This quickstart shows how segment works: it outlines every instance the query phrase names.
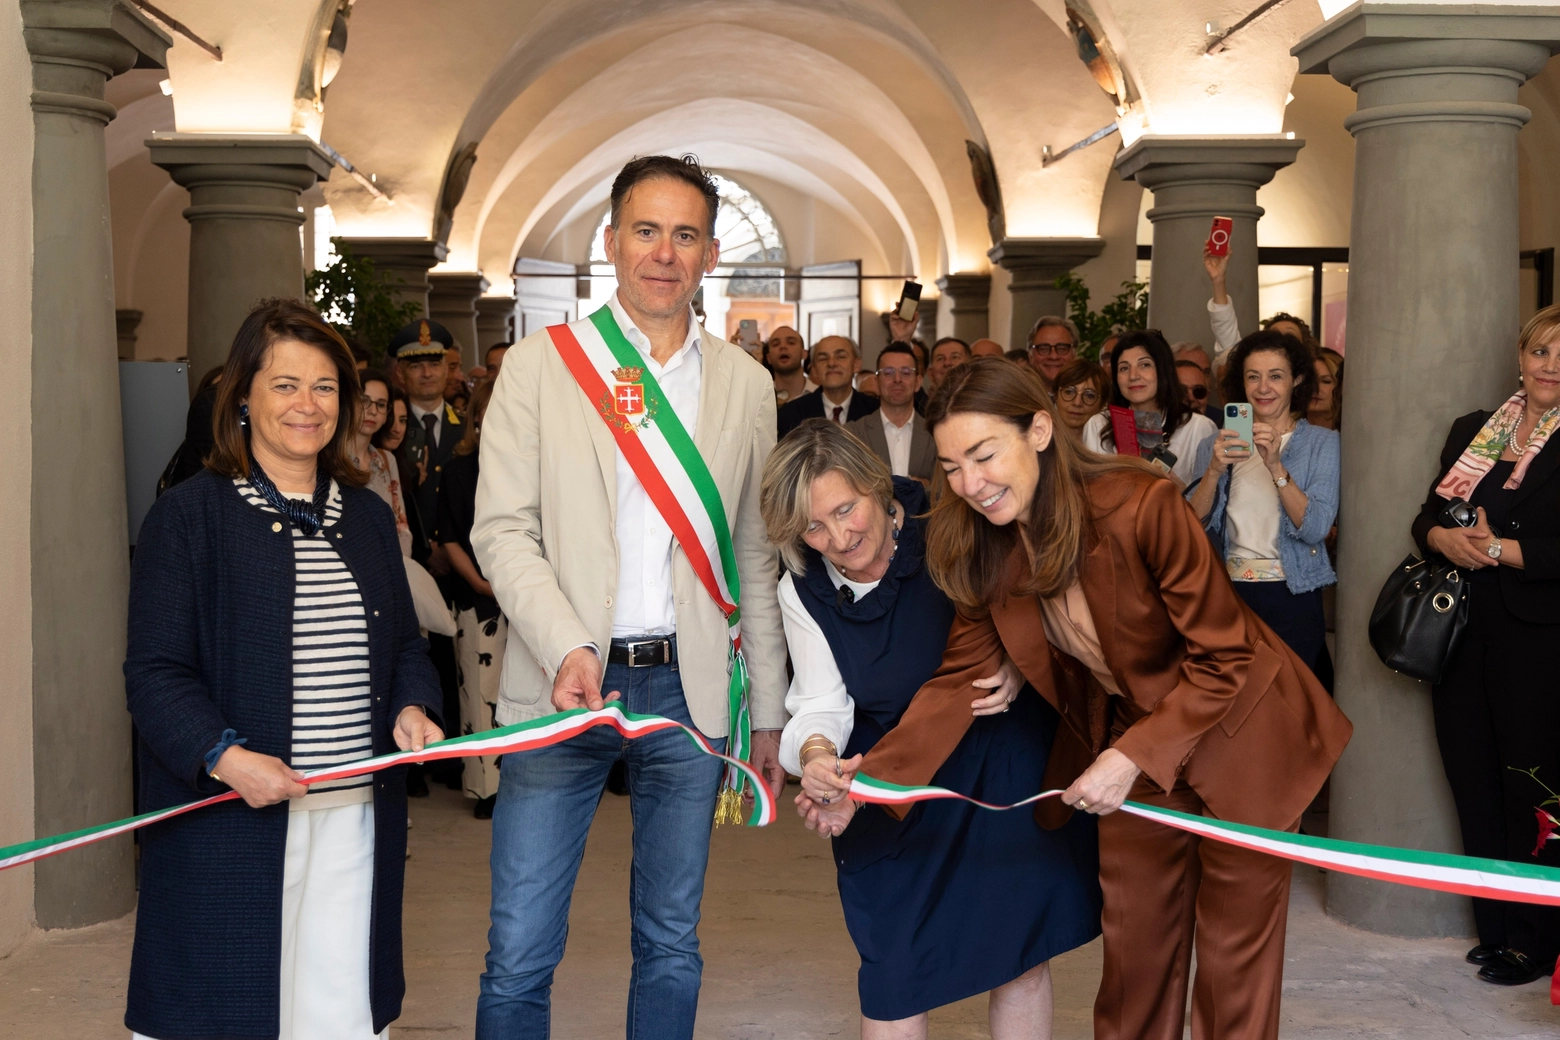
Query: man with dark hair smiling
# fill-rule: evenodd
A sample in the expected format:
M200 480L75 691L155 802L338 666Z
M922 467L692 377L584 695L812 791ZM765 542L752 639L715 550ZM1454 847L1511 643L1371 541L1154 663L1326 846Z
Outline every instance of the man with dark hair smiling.
M717 266L716 187L695 161L652 155L630 161L614 181L604 244L619 286L605 307L584 319L536 333L510 348L484 420L472 547L510 625L496 719L500 726L619 700L629 712L664 716L699 730L714 748L751 761L777 795L786 778L778 759L778 734L785 721L786 657L777 597L777 563L759 512L760 475L774 443L775 396L769 374L744 351L702 329L690 307L701 280ZM596 807L613 762L623 759L634 812L628 1036L687 1040L693 1033L702 968L696 931L715 811L740 813L741 796L721 783L725 765L675 730L629 739L600 726L560 744L504 758L493 820L491 929L477 1012L477 1040L546 1036L553 972L563 954L570 900Z
M849 423L846 428L863 441L890 469L894 476L908 476L929 485L936 458L935 446L921 416L915 412L914 400L921 383L914 354L908 344L897 342L888 344L879 354L876 375L881 397L878 411Z

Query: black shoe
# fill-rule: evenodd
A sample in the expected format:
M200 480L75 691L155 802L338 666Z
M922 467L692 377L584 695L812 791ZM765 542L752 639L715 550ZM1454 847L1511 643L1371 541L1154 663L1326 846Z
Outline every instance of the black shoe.
M1469 950L1465 958L1469 963L1482 966L1490 963L1498 958L1505 948L1502 944L1480 944Z
M430 792L422 770L414 767L408 771L406 781L408 797L424 798L429 796Z
M611 766L606 783L606 790L615 795L624 796L629 793L626 777L626 766L620 759Z
M493 816L494 806L496 802L496 795L478 799L475 803L473 812L474 818L481 820L491 820Z
M1477 974L1480 979L1495 984L1512 986L1527 985L1549 974L1546 969L1521 952L1507 948L1494 960L1484 966Z

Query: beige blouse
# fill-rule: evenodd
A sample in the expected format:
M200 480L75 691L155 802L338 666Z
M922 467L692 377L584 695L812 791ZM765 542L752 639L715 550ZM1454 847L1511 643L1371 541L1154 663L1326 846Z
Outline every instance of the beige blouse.
M1048 639L1056 648L1073 657L1090 670L1098 682L1111 694L1121 695L1121 691L1104 660L1095 624L1080 583L1075 579L1060 597L1039 597L1044 630Z

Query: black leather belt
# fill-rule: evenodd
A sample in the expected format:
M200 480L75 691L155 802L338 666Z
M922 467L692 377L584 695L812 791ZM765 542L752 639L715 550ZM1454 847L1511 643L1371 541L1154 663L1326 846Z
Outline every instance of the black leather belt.
M676 636L649 637L632 640L612 639L607 659L609 664L637 667L646 667L677 663Z

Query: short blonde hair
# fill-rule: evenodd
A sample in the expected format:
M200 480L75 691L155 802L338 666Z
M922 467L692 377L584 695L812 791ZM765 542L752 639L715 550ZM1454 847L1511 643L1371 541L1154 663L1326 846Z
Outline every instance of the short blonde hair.
M1530 347L1548 342L1560 329L1560 303L1542 309L1529 318L1522 328L1519 338L1518 347L1519 355L1524 354Z
M799 575L805 573L807 563L803 536L810 523L812 483L830 471L840 472L858 493L875 499L886 512L893 498L892 476L886 465L862 441L834 422L819 417L804 421L778 444L769 457L762 473L760 507L769 540L777 547L787 570Z

